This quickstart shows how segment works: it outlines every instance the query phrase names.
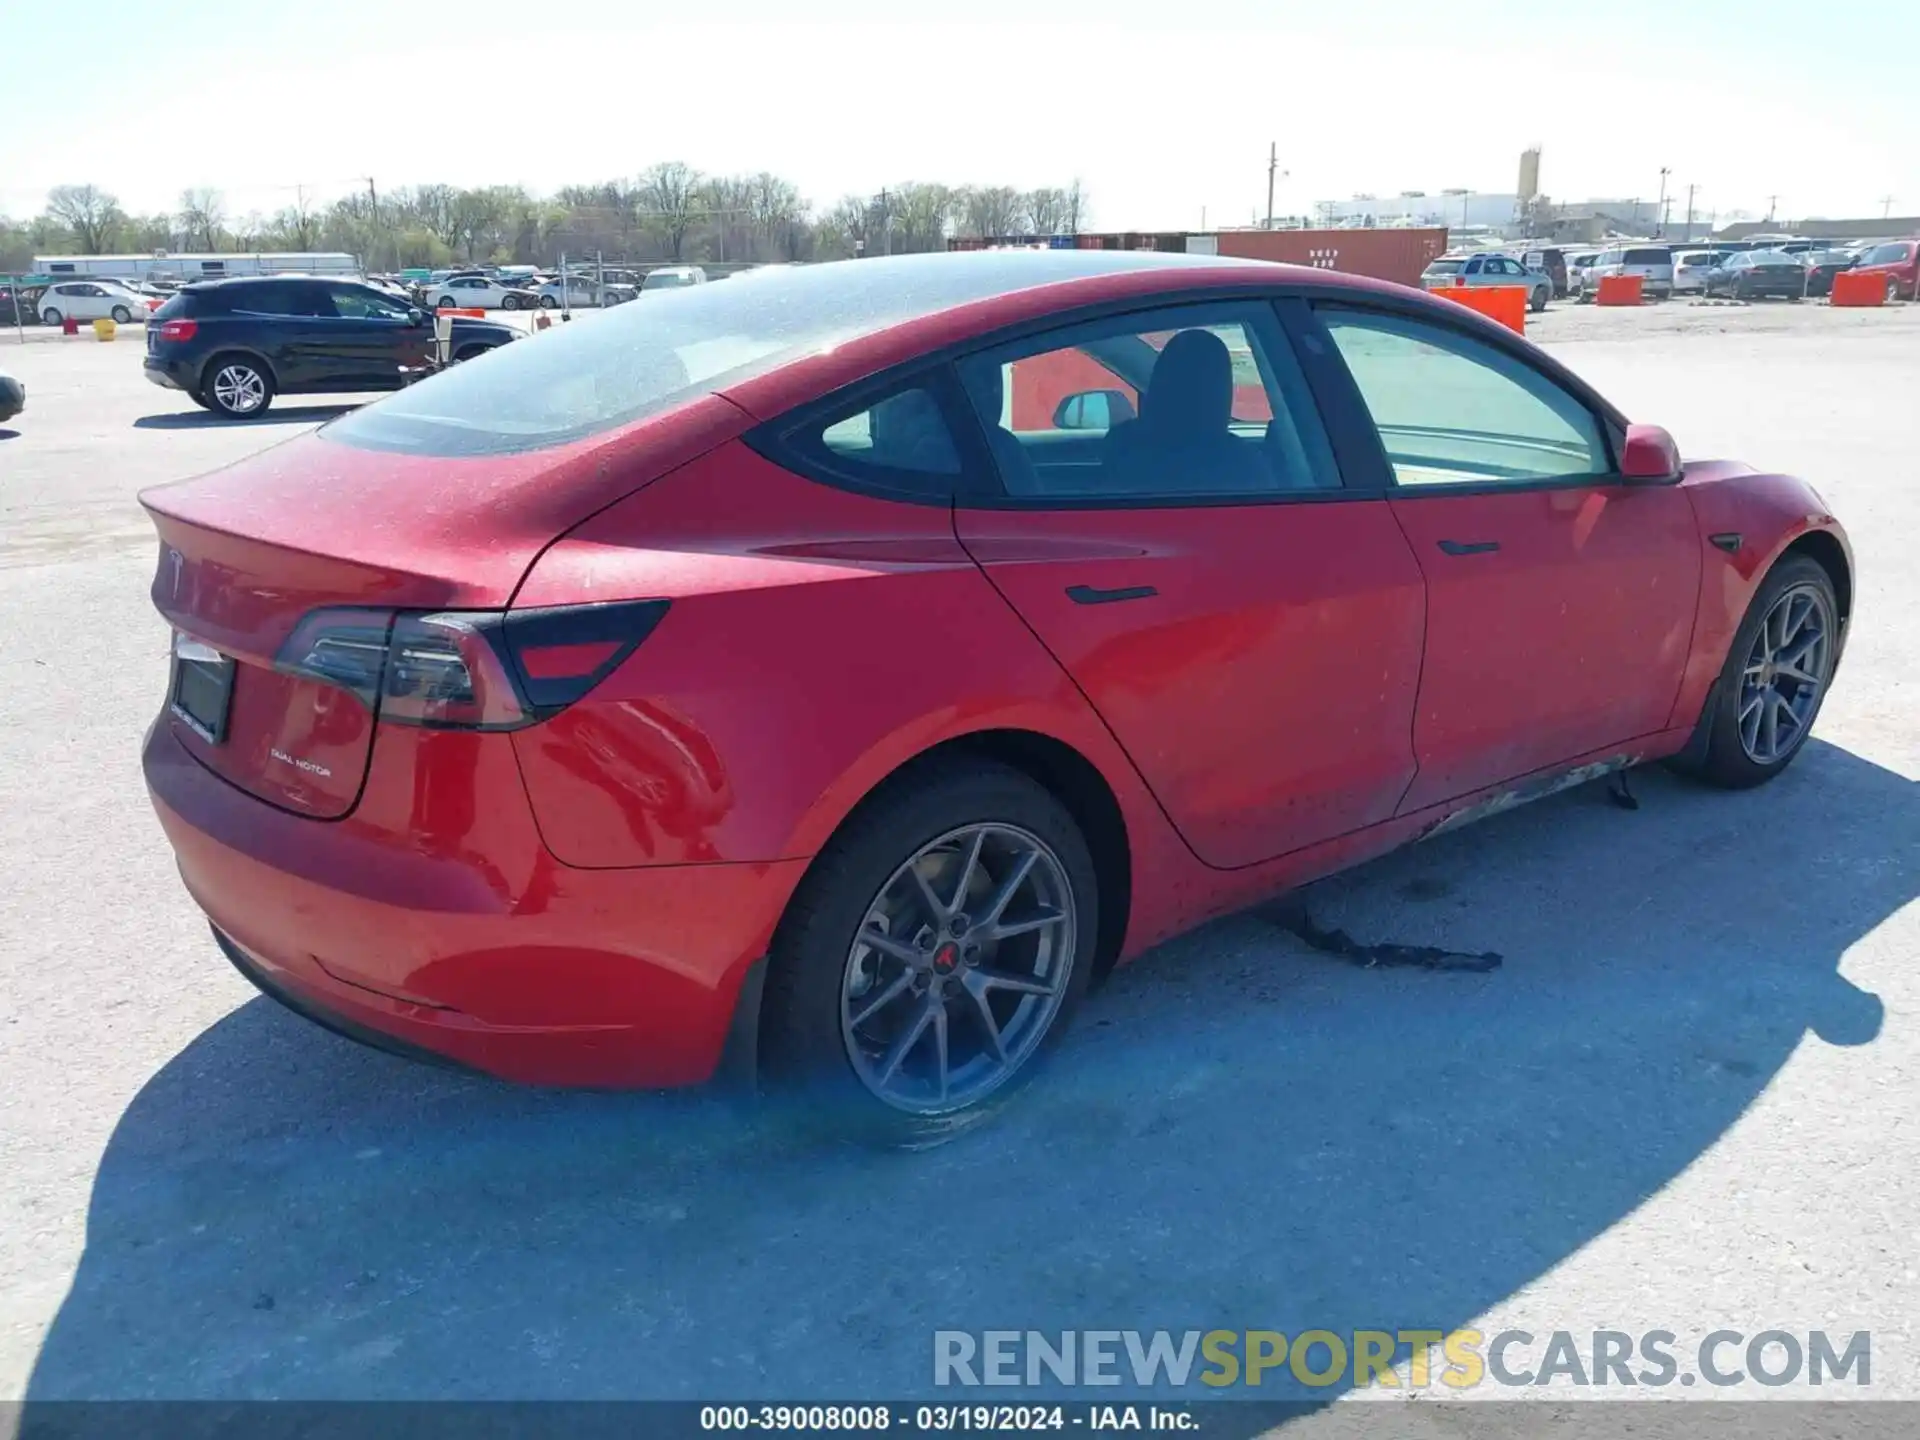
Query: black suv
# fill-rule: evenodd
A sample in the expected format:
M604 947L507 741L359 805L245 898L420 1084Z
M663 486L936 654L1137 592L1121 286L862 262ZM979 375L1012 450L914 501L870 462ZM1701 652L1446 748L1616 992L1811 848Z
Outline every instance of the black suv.
M276 394L347 393L397 389L434 367L435 341L433 318L371 287L345 280L285 276L235 278L187 285L155 312L147 326L146 375L153 383L180 390L216 414L241 420L263 414ZM521 336L511 326L453 316L450 359L461 362Z

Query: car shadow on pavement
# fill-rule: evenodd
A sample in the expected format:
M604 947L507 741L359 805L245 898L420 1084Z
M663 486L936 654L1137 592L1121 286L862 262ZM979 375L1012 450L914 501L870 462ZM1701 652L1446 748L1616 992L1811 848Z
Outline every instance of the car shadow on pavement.
M242 419L230 418L200 409L143 416L132 421L134 428L171 430L210 427L231 427L285 424L319 424L358 408L357 404L330 404L278 407L270 408L265 414Z
M94 1178L84 1255L29 1382L30 1403L83 1398L1037 1398L1031 1393L933 1391L936 1329L1448 1329L1492 1308L1624 1219L1712 1148L1802 1046L1865 1046L1880 1032L1881 1003L1839 974L1846 951L1920 893L1920 785L1817 741L1766 791L1723 795L1655 771L1634 777L1642 809L1629 814L1592 785L1405 851L1309 891L1315 917L1363 937L1502 950L1507 964L1489 975L1360 969L1314 953L1254 915L1232 917L1156 950L1094 994L1046 1076L993 1124L932 1152L886 1155L814 1141L774 1115L707 1093L660 1097L539 1092L453 1075L356 1048L255 999L214 1025L152 1077L120 1118ZM1269 1373L1265 1399L1329 1398L1329 1390L1276 1389Z

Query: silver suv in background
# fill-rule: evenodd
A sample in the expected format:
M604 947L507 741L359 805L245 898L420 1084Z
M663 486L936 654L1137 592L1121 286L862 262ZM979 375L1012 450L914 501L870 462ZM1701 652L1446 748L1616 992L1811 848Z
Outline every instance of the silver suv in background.
M1704 294L1708 274L1723 264L1731 251L1707 249L1682 249L1673 251L1672 263L1671 294Z
M1506 255L1477 253L1469 255L1447 255L1431 261L1421 275L1422 288L1433 290L1458 286L1477 287L1515 286L1527 288L1530 311L1539 312L1545 308L1553 294L1553 281L1549 275L1526 269L1518 260Z
M1671 247L1667 246L1610 246L1602 251L1586 274L1582 299L1590 299L1596 293L1601 280L1613 275L1639 276L1642 281L1642 294L1651 298L1666 298L1672 294L1674 278Z

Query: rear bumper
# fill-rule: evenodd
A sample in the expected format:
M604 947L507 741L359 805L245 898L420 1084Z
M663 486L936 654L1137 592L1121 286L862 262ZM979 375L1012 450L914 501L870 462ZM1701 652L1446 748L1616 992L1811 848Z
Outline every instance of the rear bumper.
M144 374L148 380L163 387L186 391L192 389L192 382L189 377L192 366L187 362L177 359L150 354L144 358Z
M259 988L302 1014L355 1039L526 1083L624 1088L695 1084L711 1078L724 1055L737 1001L806 862L672 866L598 871L568 869L552 858L538 839L504 736L453 736L474 749L467 825L454 837L445 828L455 797L433 795L406 743L381 738L360 807L344 821L316 821L286 813L245 794L198 764L162 722L150 729L142 759L149 790L189 891L212 922L223 951ZM392 816L396 797L412 827L370 822Z

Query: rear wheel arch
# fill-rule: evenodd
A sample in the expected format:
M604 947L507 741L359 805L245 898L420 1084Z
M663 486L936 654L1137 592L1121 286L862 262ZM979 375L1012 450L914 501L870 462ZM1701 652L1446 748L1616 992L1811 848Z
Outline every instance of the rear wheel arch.
M199 389L205 390L222 362L238 359L255 366L265 374L277 391L281 388L276 369L266 357L258 352L244 347L226 347L212 354L201 366L199 377Z
M1123 810L1109 781L1096 764L1070 743L1036 730L1001 728L964 733L938 742L901 761L874 782L834 824L819 849L823 850L859 816L902 788L913 785L917 774L945 768L957 761L976 760L1003 765L1021 773L1050 793L1071 815L1092 854L1101 900L1094 968L1095 979L1111 970L1122 949L1132 909L1133 853ZM804 877L795 893L804 889Z

